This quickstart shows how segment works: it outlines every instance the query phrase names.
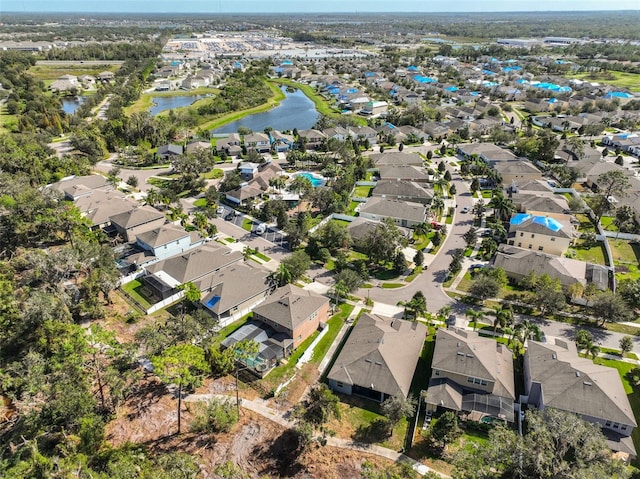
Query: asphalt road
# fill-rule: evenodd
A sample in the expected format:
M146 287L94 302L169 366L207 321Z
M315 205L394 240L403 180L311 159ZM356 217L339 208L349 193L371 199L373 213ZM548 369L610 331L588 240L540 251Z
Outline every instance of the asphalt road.
M473 224L473 218L471 211L473 200L467 184L452 168L448 167L452 177L452 183L457 188L456 201L457 207L452 225L447 225L448 234L444 243L440 248L428 269L407 286L401 288L391 289L375 288L359 291L360 297L368 294L371 299L382 303L395 305L402 300L409 300L416 291L421 290L427 299L427 307L430 312L436 312L444 306L451 306L456 314L461 314L467 309L466 305L457 305L456 301L449 297L442 288L451 259L451 253L458 248L465 248L466 244L462 236ZM461 212L464 207L469 209L468 213Z

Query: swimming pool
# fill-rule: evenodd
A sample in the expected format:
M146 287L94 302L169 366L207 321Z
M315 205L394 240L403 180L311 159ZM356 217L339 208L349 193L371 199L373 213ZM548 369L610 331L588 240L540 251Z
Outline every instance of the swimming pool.
M311 172L302 172L298 174L310 180L312 184L313 187L323 186L326 184L326 180L324 178L317 175Z

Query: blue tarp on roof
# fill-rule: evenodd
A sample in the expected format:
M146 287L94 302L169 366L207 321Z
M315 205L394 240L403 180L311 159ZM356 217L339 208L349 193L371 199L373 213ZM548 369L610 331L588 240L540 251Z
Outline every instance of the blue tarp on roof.
M375 73L370 71L366 72L365 72L364 76L367 77L374 77L375 75Z
M483 86L488 87L493 87L498 86L498 84L497 82L483 81Z
M437 83L438 80L434 78L421 76L422 75L417 75L413 77L413 79L420 83Z
M485 75L495 75L495 73L493 71L485 69L482 69L481 73Z
M614 91L615 92L610 92L603 96L606 99L621 98L626 99L633 98L632 94L626 92Z
M285 60L280 64L285 65L291 65L294 63L290 60Z
M416 66L411 65L411 66L408 67L407 70L413 72L419 71L419 68Z
M444 89L447 91L454 92L458 91L458 87L455 86L451 86Z
M563 225L556 220L552 218L544 216L533 216L529 214L524 213L520 213L513 216L510 221L510 224L517 226L522 224L531 219L532 219L532 222L543 226L555 232L559 231L563 226Z
M345 92L350 94L357 93L358 91L358 89L356 88L350 88Z

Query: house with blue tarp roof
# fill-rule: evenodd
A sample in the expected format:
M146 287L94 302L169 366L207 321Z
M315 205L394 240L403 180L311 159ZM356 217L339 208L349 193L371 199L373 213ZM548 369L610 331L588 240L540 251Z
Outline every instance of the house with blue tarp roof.
M573 239L573 227L569 224L564 224L554 218L547 216L532 215L527 213L519 213L512 216L509 229L508 244L514 246L535 251L538 251L558 256L563 256L570 246Z
M634 97L631 93L619 91L612 91L614 92L610 92L603 96L604 99L631 99Z

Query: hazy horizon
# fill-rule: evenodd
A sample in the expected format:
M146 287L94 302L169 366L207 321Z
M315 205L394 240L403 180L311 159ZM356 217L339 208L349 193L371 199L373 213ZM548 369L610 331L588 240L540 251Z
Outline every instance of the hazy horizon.
M187 5L168 0L110 0L63 0L59 1L45 0L2 0L0 12L13 13L159 13L333 13L463 13L556 12L640 10L639 0L618 0L614 2L603 2L599 0L522 0L516 4L497 0L460 0L452 7L452 2L439 0L427 3L423 0L406 0L394 3L391 10L389 1L373 0L359 0L347 2L336 0L326 0L319 5L315 3L303 3L292 0L272 0L268 2L253 0L232 3L220 0L192 0Z

